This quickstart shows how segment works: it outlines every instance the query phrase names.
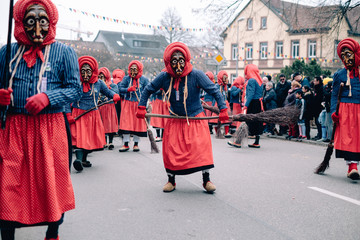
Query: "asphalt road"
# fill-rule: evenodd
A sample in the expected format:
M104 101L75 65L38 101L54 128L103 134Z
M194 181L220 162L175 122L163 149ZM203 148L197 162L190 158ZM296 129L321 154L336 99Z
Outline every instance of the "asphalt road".
M324 175L317 175L313 173L314 168L323 160L327 146L262 137L260 141L261 149L252 149L244 146L240 149L230 147L226 143L227 139L215 139L212 134L215 167L211 172L211 180L218 187L214 194L206 194L202 187L202 177L200 172L189 175L176 177L177 189L171 193L163 193L162 188L167 179L162 160L162 154L151 154L149 141L144 137L140 143L140 152L136 153L131 151L123 153L118 152L121 143L119 138L115 139L115 149L91 153L88 158L94 166L79 173L72 169L72 177L76 198L76 209L65 214L65 221L60 228L60 240L68 240L157 239L161 240L206 239L222 240L243 239L257 239L276 240L285 239L308 240L313 239L356 240L360 239L359 217L360 213L360 183L346 178L347 167L343 160L332 158L329 168ZM16 239L27 240L43 240L46 227L19 228L16 232Z

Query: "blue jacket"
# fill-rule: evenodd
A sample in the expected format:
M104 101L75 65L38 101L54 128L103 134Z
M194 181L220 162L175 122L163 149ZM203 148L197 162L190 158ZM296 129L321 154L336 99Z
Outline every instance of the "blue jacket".
M110 91L114 92L115 94L119 94L119 90L116 84L112 83L110 85ZM106 95L100 94L100 97L98 103L102 103L110 100ZM112 102L110 103L106 103L109 104L115 104Z
M333 81L333 89L331 97L331 113L335 112L338 96L339 89L340 87L340 83L343 82L344 84L343 92L341 96L340 102L349 103L353 103L360 104L360 84L359 77L357 77L350 79L351 85L351 92L352 96L351 97L347 96L349 95L349 88L346 84L347 78L347 71L344 67L343 69L339 70L334 74Z
M232 86L230 90L230 103L241 103L241 91L242 93L241 89L235 86Z
M200 93L202 87L207 93L212 95L216 100L220 109L225 109L226 105L224 100L217 86L211 82L211 80L201 71L193 69L187 76L188 94L186 102L187 113L189 117L195 116L204 111L200 99ZM143 91L139 106L146 106L147 101L151 94L162 88L166 90L169 89L171 78L169 74L165 72L161 72L150 84L146 86L145 90ZM170 99L171 110L176 114L181 116L185 116L186 114L183 102L184 98L185 76L181 81L179 85L179 92L177 95L175 88L172 89ZM176 98L178 94L178 99Z
M49 46L51 47L48 61L43 77L40 92L46 93L51 104L41 111L40 114L64 112L65 110L65 105L70 105L70 103L76 101L80 98L82 90L80 83L80 78L79 65L75 51L70 47L58 42L55 42ZM38 58L35 64L32 68L28 68L27 64L23 58L21 58L14 77L12 86L14 101L9 107L9 112L14 113L21 113L28 114L27 110L25 109L26 99L39 93L37 90L37 85L42 61ZM0 51L0 88L2 88L6 51L6 45ZM18 43L13 43L11 49L11 59L13 59L19 47ZM16 61L14 61L11 68L14 70Z
M133 92L128 92L127 89L132 86L132 78L129 76L125 76L123 80L119 83L118 82L118 87L120 92L123 96L125 100L136 102L138 102L138 100L135 93ZM141 98L141 95L146 86L149 84L149 80L146 77L142 76L139 79L139 86L136 91L138 97Z
M106 96L111 99L112 99L115 94L114 92L109 89L103 81L99 80L98 81L92 84L90 84L90 89L87 93L83 92L82 93L81 99L77 102L73 103L73 107L78 109L87 110L92 108L95 107L95 103L97 105L100 93Z
M254 78L250 78L252 79L249 79L246 88L246 101L245 106L247 107L249 106L251 101L254 100L260 99L262 96L263 90L262 88L257 82Z

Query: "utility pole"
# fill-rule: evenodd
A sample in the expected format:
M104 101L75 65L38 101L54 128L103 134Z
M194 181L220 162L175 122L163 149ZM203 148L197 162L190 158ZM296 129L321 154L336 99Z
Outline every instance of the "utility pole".
M236 57L236 79L238 76L238 71L239 55L239 22L244 20L245 19L244 17L240 17L237 21L237 38L236 42L237 46Z

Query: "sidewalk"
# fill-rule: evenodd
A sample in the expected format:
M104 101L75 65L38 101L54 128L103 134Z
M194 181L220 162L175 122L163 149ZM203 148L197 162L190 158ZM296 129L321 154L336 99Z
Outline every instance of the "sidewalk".
M276 135L268 135L264 134L261 136L272 138L281 139L285 141L290 141L302 143L312 144L314 145L327 146L329 143L321 141L319 141L303 139L301 141L295 140L297 139L292 139L290 140L286 139L287 134L280 136ZM311 138L315 137L317 133L317 129L313 128L311 128L310 132Z

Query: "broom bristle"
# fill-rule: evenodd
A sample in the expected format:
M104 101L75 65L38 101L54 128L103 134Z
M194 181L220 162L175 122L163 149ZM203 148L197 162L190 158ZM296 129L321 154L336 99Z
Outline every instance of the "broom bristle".
M234 137L234 142L237 144L242 144L243 140L246 139L247 139L248 135L248 127L246 123L244 122L242 122L233 135Z
M320 174L324 173L327 168L329 167L329 163L331 158L331 156L333 152L333 145L331 144L329 144L325 154L324 159L321 163L316 169L313 173Z
M225 139L225 138L221 130L221 125L220 120L217 125L216 133L215 138L220 139Z
M151 153L159 153L159 150L153 135L152 131L149 129L147 130L149 139L151 144Z

